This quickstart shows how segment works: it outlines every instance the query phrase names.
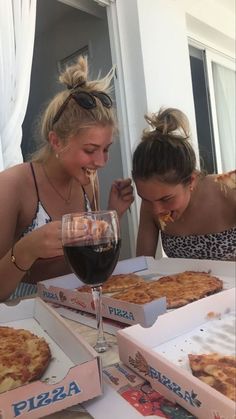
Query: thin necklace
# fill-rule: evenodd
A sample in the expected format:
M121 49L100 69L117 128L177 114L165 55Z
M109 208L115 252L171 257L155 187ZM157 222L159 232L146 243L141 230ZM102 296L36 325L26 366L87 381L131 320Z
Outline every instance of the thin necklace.
M44 165L42 165L44 174L50 185L53 189L63 201L67 204L69 204L71 200L72 185L73 179L72 177L68 188L68 195L66 199L57 189L50 179L47 173Z

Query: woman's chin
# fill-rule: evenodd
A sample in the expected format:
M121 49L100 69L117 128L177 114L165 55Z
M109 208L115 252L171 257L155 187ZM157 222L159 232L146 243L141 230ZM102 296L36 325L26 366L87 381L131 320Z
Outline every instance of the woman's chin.
M89 184L90 182L90 181L86 174L84 173L83 173L79 174L79 175L75 177L78 182L83 186L85 186Z

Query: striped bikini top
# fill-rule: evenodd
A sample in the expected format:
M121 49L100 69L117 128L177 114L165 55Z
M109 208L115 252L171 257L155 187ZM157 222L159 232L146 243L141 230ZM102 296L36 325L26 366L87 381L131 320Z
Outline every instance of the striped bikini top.
M30 225L26 228L22 234L22 236L23 236L46 224L52 220L51 216L48 214L41 201L40 200L37 182L32 162L31 161L30 165L34 182L37 196L37 206L35 214ZM84 193L85 206L85 210L87 211L91 211L91 205L88 197L82 185L83 195Z
M45 209L41 201L40 202L38 187L34 170L32 162L31 161L30 165L35 186L37 197L37 206L35 214L30 225L23 231L22 236L26 235L40 227L52 221L52 219ZM10 300L29 295L35 295L37 292L37 284L32 284L21 282L10 297ZM88 197L82 185L85 203L85 211L91 211L91 205Z

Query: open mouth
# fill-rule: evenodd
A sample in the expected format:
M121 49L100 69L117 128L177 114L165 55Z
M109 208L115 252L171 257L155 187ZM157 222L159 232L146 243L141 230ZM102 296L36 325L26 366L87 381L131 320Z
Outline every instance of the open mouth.
M89 178L94 177L96 176L97 170L95 169L86 168L84 169L86 174Z

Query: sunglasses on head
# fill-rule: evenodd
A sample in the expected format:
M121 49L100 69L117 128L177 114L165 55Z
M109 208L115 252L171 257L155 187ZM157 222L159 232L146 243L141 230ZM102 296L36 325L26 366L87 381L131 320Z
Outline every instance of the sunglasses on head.
M96 91L88 92L82 91L78 91L80 92L74 92L69 95L58 110L53 120L53 125L59 120L67 105L71 99L72 98L75 100L78 105L87 110L94 109L97 105L96 100L95 98L99 99L103 106L107 108L111 108L112 106L112 100L108 94L102 92Z

